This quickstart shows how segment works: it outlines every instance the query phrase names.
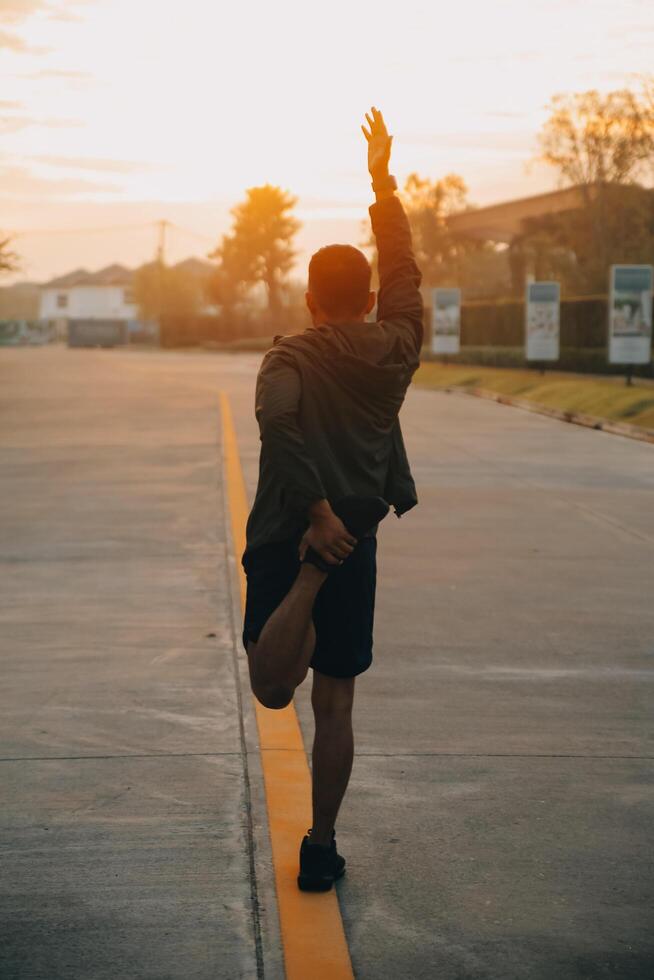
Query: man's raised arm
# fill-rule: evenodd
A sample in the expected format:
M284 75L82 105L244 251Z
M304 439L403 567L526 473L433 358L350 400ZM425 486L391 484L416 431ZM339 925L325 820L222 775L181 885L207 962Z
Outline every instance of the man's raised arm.
M414 259L409 223L401 203L395 194L396 180L388 174L392 142L381 114L374 106L366 117L368 128L361 126L368 145L368 166L376 199L370 210L373 231L377 243L380 285L378 299L377 318L388 335L391 346L408 365L417 366L423 338L423 306L420 292L421 274Z

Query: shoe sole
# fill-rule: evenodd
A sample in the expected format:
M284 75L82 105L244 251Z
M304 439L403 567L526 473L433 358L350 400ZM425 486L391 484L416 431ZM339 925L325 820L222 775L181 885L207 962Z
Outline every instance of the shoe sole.
M341 879L345 873L345 868L332 878L327 879L323 877L318 878L314 878L310 876L300 874L297 879L297 883L300 890L308 892L325 892L330 891L334 882Z

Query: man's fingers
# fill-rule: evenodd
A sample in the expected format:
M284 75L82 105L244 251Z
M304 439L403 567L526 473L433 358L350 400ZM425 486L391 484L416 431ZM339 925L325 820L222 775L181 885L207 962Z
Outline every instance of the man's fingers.
M373 120L368 113L365 113L366 119L368 123L371 133L374 132L375 126L375 124Z
M326 549L323 549L319 551L320 556L329 564L336 565L340 563L340 559L334 556L331 552Z
M388 136L387 128L382 114L379 110L374 107L370 110L372 111L375 124L376 130L377 135L384 135Z
M370 142L371 136L371 134L367 131L363 125L361 125L361 129L367 141Z

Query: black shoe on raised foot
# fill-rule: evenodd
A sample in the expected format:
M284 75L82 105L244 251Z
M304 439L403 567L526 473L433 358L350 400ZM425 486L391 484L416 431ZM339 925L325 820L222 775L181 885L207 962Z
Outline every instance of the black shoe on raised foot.
M386 517L390 508L388 503L381 497L367 497L351 495L342 498L332 506L333 511L341 520L347 529L355 538L360 539L377 524ZM327 563L313 548L308 548L303 561L313 564L322 571L328 573L339 565Z
M358 539L362 537L387 516L390 508L388 503L382 497L365 497L353 495L342 498L333 505L333 511L342 521L350 533Z
M311 844L311 829L307 834L303 839L300 850L300 869L297 881L300 890L315 892L325 892L330 890L335 881L341 878L345 872L345 859L337 853L335 836L332 832L332 840L330 845Z

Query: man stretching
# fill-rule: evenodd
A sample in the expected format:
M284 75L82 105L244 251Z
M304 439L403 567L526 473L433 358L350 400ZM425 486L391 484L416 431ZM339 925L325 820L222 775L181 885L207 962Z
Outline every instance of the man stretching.
M301 844L299 888L326 891L344 872L345 861L337 854L334 825L350 776L353 758L352 709L355 677L371 665L376 572L376 527L392 504L398 517L418 502L397 417L418 362L423 335L420 275L412 253L410 228L388 169L392 141L380 112L373 108L362 129L368 144L368 166L377 202L369 208L378 251L380 284L376 323L365 320L375 305L375 293L370 291L371 267L362 252L346 244L322 247L310 260L306 301L313 325L299 335L278 338L263 360L257 379L255 408L261 436L259 482L247 526L247 543L242 562L248 579L243 635L253 693L263 705L276 710L290 704L295 690L313 667L312 703L315 721L312 767L313 825Z

